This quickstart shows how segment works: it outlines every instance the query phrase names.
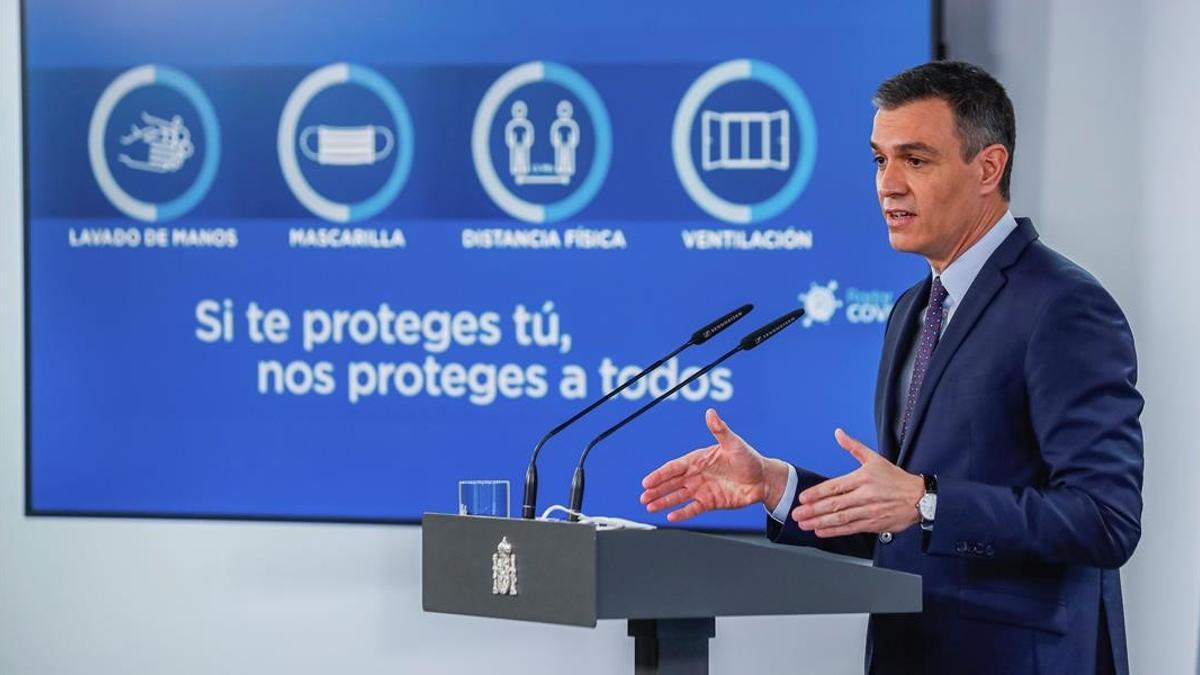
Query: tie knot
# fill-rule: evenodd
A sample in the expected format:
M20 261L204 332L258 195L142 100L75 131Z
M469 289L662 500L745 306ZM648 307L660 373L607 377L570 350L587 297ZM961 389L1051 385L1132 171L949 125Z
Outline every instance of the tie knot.
M941 307L944 303L948 296L948 293L941 281L940 276L935 276L932 285L930 297L930 307Z

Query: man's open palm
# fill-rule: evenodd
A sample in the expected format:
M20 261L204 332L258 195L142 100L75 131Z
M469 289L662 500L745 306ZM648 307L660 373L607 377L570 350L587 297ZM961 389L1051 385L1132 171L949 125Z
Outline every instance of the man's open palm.
M686 505L669 513L668 520L675 523L714 509L735 509L770 499L768 493L777 491L770 488L768 473L770 469L766 460L724 423L713 409L708 409L705 417L708 428L717 442L668 462L646 476L642 482L644 490L640 499L648 511L655 512L682 504Z

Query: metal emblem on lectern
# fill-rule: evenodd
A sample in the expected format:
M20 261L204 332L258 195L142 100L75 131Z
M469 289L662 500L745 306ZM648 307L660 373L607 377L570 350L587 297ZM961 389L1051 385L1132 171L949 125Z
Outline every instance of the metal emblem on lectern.
M517 556L513 552L513 548L505 535L497 546L497 551L492 556L492 593L496 595L510 595L514 596L518 595L517 578Z

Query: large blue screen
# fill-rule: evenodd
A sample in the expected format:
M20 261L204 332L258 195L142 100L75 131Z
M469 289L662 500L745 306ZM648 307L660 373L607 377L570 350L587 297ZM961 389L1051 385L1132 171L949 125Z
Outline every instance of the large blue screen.
M549 443L540 462L541 506L566 502L572 466L589 438L720 354L757 325L801 305L806 319L754 351L737 355L597 448L589 460L587 512L648 519L637 502L640 477L670 457L710 443L702 413L712 406L757 449L833 475L854 463L832 440L835 425L874 443L870 402L884 322L896 294L923 273L919 260L891 252L873 192L870 95L882 79L929 58L932 38L929 0L856 2L613 1L609 2L414 0L277 1L26 0L25 17L29 383L29 508L32 513L414 521L425 511L455 511L459 479L509 479L515 512L528 453L543 432L688 338L697 327L747 301L758 309L726 333L685 353ZM762 510L707 514L693 523L704 528L760 528Z

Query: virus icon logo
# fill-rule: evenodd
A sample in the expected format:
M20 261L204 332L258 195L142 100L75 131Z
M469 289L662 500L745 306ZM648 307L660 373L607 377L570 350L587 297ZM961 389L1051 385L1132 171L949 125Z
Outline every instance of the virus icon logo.
M835 280L831 280L825 285L820 285L815 282L810 283L810 289L805 293L799 294L798 299L804 305L805 315L802 322L805 327L809 327L814 323L828 324L838 309L844 304L835 294L838 285Z

